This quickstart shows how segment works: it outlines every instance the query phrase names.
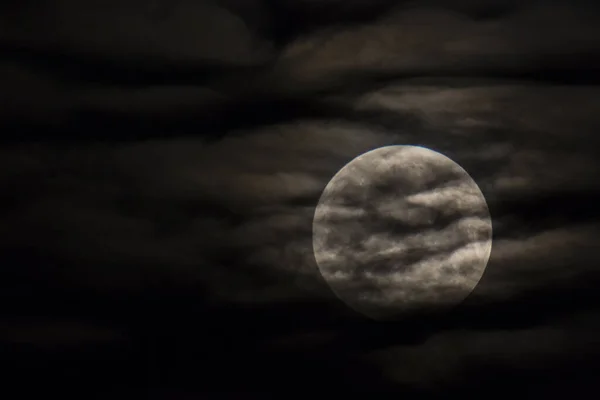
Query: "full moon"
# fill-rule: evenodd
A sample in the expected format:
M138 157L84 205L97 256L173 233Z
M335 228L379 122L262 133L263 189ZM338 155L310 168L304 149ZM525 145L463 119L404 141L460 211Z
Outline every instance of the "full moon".
M461 303L474 289L483 275L492 248L492 222L484 196L475 182L463 168L447 157L435 151L420 146L387 146L364 153L348 163L333 177L324 190L317 205L313 222L313 250L320 273L338 298L356 311L376 320L389 320L411 313L434 309L445 309Z

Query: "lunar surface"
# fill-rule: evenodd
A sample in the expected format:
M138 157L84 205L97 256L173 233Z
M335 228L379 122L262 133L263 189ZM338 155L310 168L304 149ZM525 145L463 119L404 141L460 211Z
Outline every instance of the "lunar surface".
M387 146L364 153L350 162L334 176L324 190L316 209L313 224L313 249L320 272L335 294L344 302L358 312L377 320L386 320L422 310L443 309L459 304L470 294L482 277L490 255L492 243L492 224L485 198L469 174L454 161L437 152L419 146Z

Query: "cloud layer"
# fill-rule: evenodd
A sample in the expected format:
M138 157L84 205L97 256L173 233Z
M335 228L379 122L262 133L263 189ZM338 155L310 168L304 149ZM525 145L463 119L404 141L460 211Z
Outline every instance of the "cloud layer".
M0 104L0 127L6 140L0 152L0 187L3 212L0 216L1 292L14 313L62 315L60 322L32 322L27 328L6 318L11 344L22 334L28 344L109 342L119 335L168 337L182 349L172 358L193 358L192 367L173 367L173 376L189 374L196 383L200 364L210 371L221 358L230 387L231 359L242 360L242 348L265 342L262 358L271 351L299 369L298 377L327 363L321 384L338 370L343 384L358 382L346 368L370 363L397 387L470 385L470 376L533 375L545 365L578 365L596 354L597 319L599 166L597 159L599 118L597 66L599 59L598 8L583 1L462 1L370 2L321 0L168 2L95 2L84 5L68 0L31 5L27 2L6 2L0 20ZM386 145L420 145L443 153L466 170L485 195L493 227L493 244L486 272L462 306L432 321L417 314L414 325L385 325L385 329L355 314L336 297L321 276L313 252L313 219L318 202L330 179L354 157ZM486 249L476 239L489 233L482 201L469 182L436 172L431 187L412 187L411 170L395 169L411 193L402 199L406 207L401 209L383 174L370 194L357 189L340 204L332 201L320 208L348 246L331 247L326 255L337 262L355 241L350 232L363 234L363 250L349 253L350 262L384 265L401 258L424 273L412 276L425 286L440 281L436 268L441 262L456 259L456 268ZM401 292L386 289L407 276L366 273L388 300ZM278 361L272 371L248 361L236 376L285 370ZM411 231L436 215L443 223L424 231ZM83 314L102 322L86 324L76 321ZM361 170L348 176L360 187ZM290 356L296 343L303 348L301 356ZM395 225L401 241L387 233ZM338 279L349 274L338 267ZM298 378L290 373L286 384Z

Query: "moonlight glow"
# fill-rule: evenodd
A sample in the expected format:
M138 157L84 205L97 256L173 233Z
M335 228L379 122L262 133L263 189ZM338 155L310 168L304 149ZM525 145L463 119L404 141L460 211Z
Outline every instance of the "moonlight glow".
M484 271L489 258L492 244L492 223L484 196L468 173L452 160L435 151L415 146L389 146L370 151L352 160L332 178L320 198L313 221L313 246L316 260L322 275L339 298L355 310L376 319L388 319L405 312L426 308L453 306L464 300L476 286Z

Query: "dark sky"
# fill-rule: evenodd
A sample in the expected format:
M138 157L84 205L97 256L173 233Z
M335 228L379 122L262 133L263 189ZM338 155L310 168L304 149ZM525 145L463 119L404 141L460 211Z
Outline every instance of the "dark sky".
M5 1L0 7L0 182L2 209L0 220L0 358L11 371L2 377L20 389L22 398L33 392L103 399L293 398L365 393L377 397L528 396L578 396L595 391L600 361L599 181L600 75L600 9L595 1L392 0L93 0ZM479 285L461 306L441 313L412 314L395 322L376 322L352 311L333 294L318 272L312 249L312 220L321 192L340 168L365 151L391 144L421 145L443 153L467 170L487 199L494 229L492 255Z

